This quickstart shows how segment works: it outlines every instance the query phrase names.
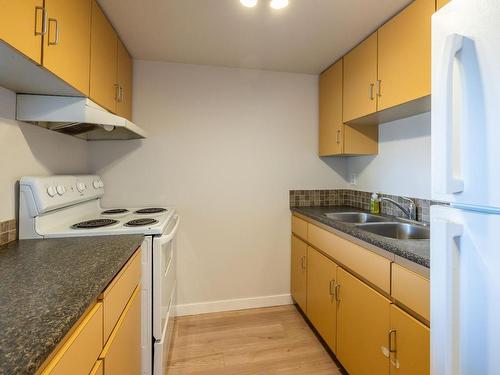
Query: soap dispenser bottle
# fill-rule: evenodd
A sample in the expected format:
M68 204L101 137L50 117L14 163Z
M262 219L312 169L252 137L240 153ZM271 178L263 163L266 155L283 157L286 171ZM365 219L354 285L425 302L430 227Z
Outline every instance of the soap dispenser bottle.
M373 214L379 214L380 212L380 203L379 198L377 193L373 193L371 196L370 212Z

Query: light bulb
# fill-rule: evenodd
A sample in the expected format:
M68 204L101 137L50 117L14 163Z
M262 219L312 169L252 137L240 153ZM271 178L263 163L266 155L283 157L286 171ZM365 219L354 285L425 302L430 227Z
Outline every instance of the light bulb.
M241 4L245 6L246 7L250 7L248 8L255 7L257 4L258 0L240 0Z
M280 9L284 8L289 5L289 1L287 0L272 0L270 4L270 6L274 9Z

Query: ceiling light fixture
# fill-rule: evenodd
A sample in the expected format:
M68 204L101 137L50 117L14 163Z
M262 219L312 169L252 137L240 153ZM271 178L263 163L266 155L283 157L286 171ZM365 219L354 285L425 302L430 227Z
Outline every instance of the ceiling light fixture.
M286 7L289 5L289 1L287 0L272 0L270 4L270 6L274 9L281 9Z
M247 7L251 8L256 6L258 1L259 0L240 0L241 4Z

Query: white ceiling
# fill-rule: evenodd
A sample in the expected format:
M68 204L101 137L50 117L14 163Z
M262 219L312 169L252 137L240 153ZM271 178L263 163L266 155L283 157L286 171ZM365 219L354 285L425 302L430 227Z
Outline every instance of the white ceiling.
M290 0L290 5L281 11L269 8L269 0L260 0L256 8L244 8L238 0L98 0L101 5L122 38L133 57L139 59L260 69L318 74L377 28L382 23L408 4L412 0Z

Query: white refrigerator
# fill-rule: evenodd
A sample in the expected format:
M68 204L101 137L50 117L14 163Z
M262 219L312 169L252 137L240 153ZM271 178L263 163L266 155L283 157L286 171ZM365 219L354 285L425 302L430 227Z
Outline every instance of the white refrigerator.
M436 375L477 375L500 374L500 0L452 0L432 17L432 198L437 201L448 202L450 206L432 206L431 211L431 374Z

